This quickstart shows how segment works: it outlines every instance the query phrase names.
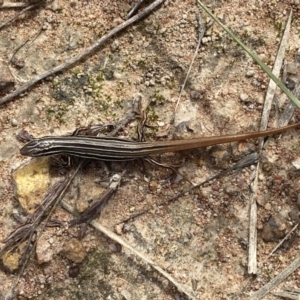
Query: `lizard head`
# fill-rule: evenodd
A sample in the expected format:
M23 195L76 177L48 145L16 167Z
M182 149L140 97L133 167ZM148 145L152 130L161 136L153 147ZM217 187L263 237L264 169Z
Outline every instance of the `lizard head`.
M52 145L50 141L47 140L47 138L44 138L40 139L34 139L29 142L23 146L20 150L20 152L22 155L34 157L45 156L47 156L48 151L50 150Z

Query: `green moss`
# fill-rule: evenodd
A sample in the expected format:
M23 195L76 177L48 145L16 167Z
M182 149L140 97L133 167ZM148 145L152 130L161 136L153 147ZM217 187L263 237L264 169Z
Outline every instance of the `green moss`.
M176 81L174 76L173 75L167 83L168 88L171 89L175 88L176 84Z
M281 21L278 21L274 20L274 26L278 33L277 32L277 36L281 36L281 34L283 29L283 25Z
M152 123L158 120L159 116L158 115L155 111L153 107L149 106L148 106L146 110L148 120Z
M162 104L166 101L166 99L161 92L157 89L156 88L154 92L150 97L151 101L161 105Z
M142 68L145 68L146 66L146 61L142 59L141 59L137 61L137 65Z

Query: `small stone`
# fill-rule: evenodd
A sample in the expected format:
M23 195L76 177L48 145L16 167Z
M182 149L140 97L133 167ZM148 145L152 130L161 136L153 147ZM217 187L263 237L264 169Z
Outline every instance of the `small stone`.
M18 125L18 121L15 119L11 119L11 125L15 127Z
M211 39L212 38L207 37L203 37L205 38L202 38L201 42L204 44L208 43Z
M49 188L50 183L49 164L49 159L42 158L37 160L33 160L17 169L13 174L13 178L15 182L15 191L18 197L17 197L20 204L25 211L30 214L34 212L36 208L41 202L41 195L45 195ZM0 150L3 152L3 149ZM0 154L3 156L3 153ZM10 152L12 151L10 148Z
M258 87L262 84L261 83L255 79L252 81L252 85Z
M291 90L293 90L295 88L296 84L296 82L290 78L287 78L286 82L285 83L286 87Z
M295 209L293 211L292 209L289 213L289 215L290 219L294 222L292 223L298 223L299 221L299 210Z
M122 79L123 78L123 74L115 71L113 74L113 77L116 79Z
M273 169L273 164L271 162L267 161L263 163L262 166L262 170L265 172L270 173Z
M19 269L21 260L22 260L22 255L26 249L27 241L25 241L20 244L13 250L12 250L2 253L1 259L2 263L1 263L4 270L9 272L11 273L15 272Z
M117 252L117 248L115 244L109 244L109 246L108 246L111 252L112 251L114 253L115 253Z
M149 189L153 194L157 189L158 185L157 181L153 180L151 180L149 184Z
M54 0L51 5L51 9L52 11L56 11L60 9L59 4L58 6L58 1L56 0Z
M278 213L270 218L268 222L264 225L262 235L262 239L266 242L277 242L285 236L287 228L286 223L286 218L280 213Z
M298 171L300 168L300 158L298 158L292 162L292 164Z
M118 40L115 40L111 45L111 49L113 52L117 51L119 47L119 43Z
M196 100L203 99L205 92L205 90L201 90L197 91L193 90L194 91L191 91L190 95L191 99Z
M76 266L71 266L69 269L69 277L74 278L78 276L80 272L80 270L79 266L75 265Z
M149 86L154 86L155 84L155 82L152 78L149 82Z
M250 70L246 73L246 77L249 78L254 76L255 74L256 73L252 70Z
M269 202L267 203L266 204L264 208L269 211L273 208L272 207L270 203Z
M160 34L162 34L166 32L167 28L166 27L162 27L159 31Z
M53 18L51 16L47 16L49 17L46 17L46 21L50 24L53 22Z
M50 262L53 258L54 253L50 243L49 244L47 240L43 235L42 237L38 239L36 247L36 253L37 259L39 264L42 264Z
M78 240L74 238L71 239L63 245L63 248L60 253L68 259L76 263L78 263L82 262L86 255L86 251L81 242L81 241Z
M73 8L77 6L78 2L78 0L73 0L71 1L70 2L70 6Z
M190 95L193 100L196 100L200 98L200 96L198 92L196 91L192 91Z
M266 54L262 53L263 54L259 54L258 57L259 57L261 61L265 61L266 57Z
M120 223L122 224L118 224L115 226L115 230L118 235L122 235L124 226L124 223Z
M241 101L246 102L250 99L249 98L247 94L243 93L241 93L239 97Z
M228 195L233 196L237 195L240 193L240 189L237 186L229 185L227 187L226 185L225 191Z

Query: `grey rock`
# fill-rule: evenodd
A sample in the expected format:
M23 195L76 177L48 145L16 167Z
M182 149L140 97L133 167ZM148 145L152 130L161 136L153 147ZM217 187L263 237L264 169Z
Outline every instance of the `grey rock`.
M287 220L281 213L278 213L270 218L266 224L264 225L262 233L262 239L266 242L277 242L282 239L285 235L286 234L287 226L286 224Z

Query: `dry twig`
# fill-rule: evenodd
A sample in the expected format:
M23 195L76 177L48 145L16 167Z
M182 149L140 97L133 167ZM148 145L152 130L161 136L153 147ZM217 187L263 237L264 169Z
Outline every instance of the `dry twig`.
M256 167L255 176L254 182L252 187L253 193L250 200L249 228L249 237L248 260L248 274L257 274L257 210L257 206L256 201L258 188L258 184L259 162ZM260 125L260 130L266 130L267 126L272 103L275 91L276 85L271 79L270 81L266 97ZM278 53L276 59L273 70L273 73L277 76L279 75L284 56L285 50L287 43L288 35L290 28L291 19L292 13L291 13L288 20ZM264 143L263 139L260 139L259 148L259 153L261 152Z

